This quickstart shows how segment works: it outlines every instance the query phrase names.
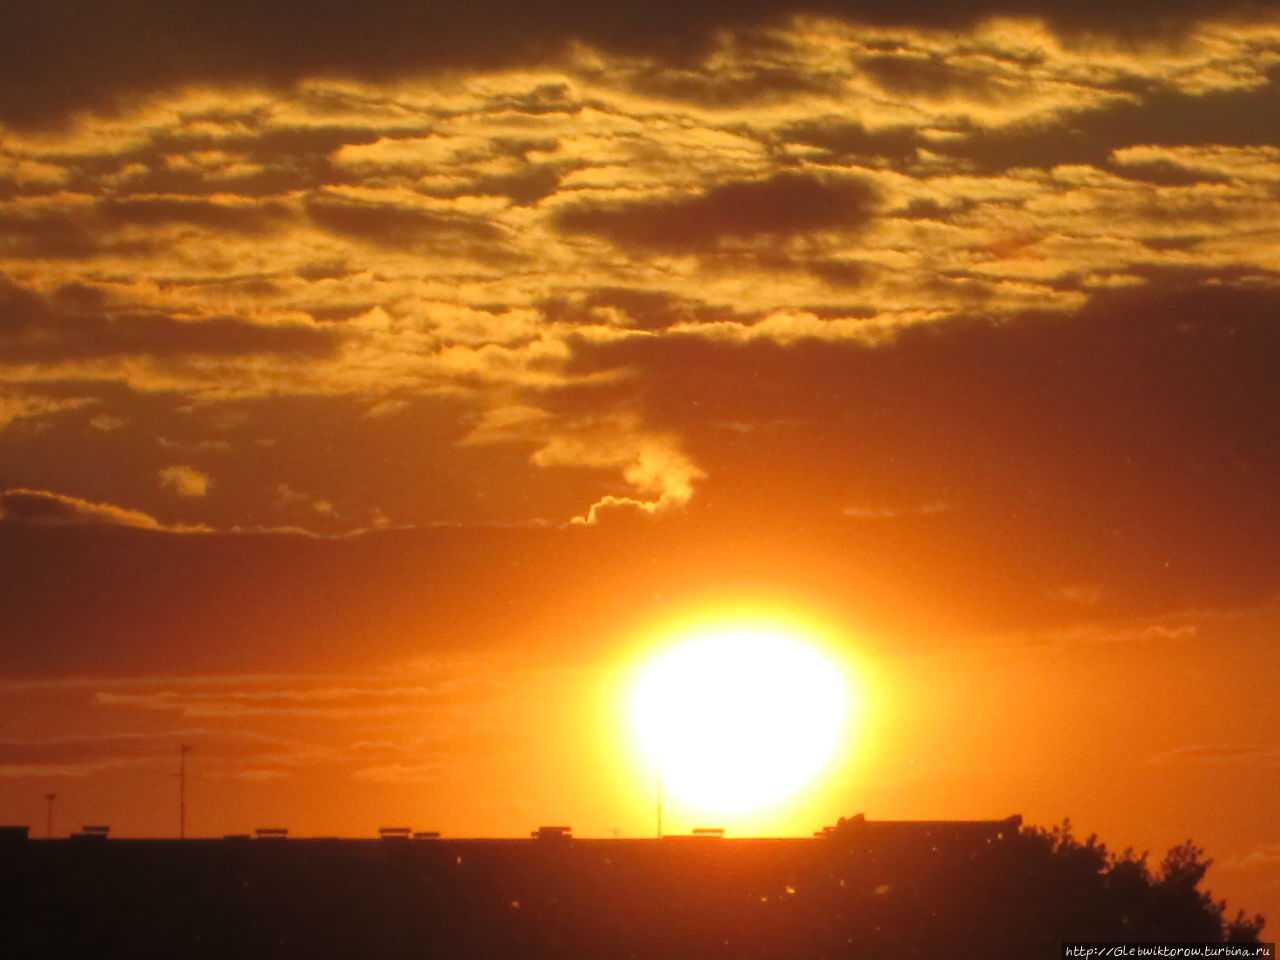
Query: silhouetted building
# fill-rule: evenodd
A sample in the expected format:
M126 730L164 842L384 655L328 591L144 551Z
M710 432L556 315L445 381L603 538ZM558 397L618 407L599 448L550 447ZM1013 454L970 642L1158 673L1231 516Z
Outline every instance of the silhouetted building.
M1220 911L1194 887L1199 873L1183 871L1193 882L1159 882L1126 866L1108 868L1105 851L1019 827L1021 820L891 822L858 817L843 820L813 838L727 838L710 826L677 839L574 839L569 826L543 826L531 832L536 841L423 837L429 844L295 838L286 843L210 840L114 840L108 844L16 841L0 852L0 878L6 922L0 924L0 956L210 960L338 960L364 956L385 960L611 960L923 960L1058 960L1062 941L1211 940L1224 935ZM258 837L284 838L285 828L262 828Z

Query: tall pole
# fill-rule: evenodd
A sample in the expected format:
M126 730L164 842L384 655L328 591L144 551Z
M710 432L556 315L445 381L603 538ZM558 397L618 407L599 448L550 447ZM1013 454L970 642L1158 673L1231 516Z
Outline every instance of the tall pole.
M660 758L657 765L656 790L656 808L657 830L657 836L660 840L662 836L663 800L663 788L662 765Z
M193 748L185 743L179 746L180 765L179 774L179 800L180 828L179 833L180 839L185 839L185 756Z
M53 803L56 798L56 793L46 793L45 798L47 805L47 838L51 839L53 835Z

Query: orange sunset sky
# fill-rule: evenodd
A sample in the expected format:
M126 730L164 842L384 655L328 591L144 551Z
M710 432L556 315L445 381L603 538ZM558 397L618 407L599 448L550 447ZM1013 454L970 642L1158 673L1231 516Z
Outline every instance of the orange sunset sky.
M619 3L202 2L49 0L0 8L0 819L43 829L52 791L56 834L103 822L120 836L176 835L178 744L188 742L188 835L207 836L285 825L295 834L370 836L382 825L515 837L542 823L567 823L583 836L652 834L655 778L628 725L628 692L647 655L676 637L732 623L775 624L829 649L857 692L836 757L806 789L768 808L731 814L669 802L667 828L798 835L862 810L872 819L1025 817L1154 854L1191 837L1214 858L1208 889L1280 921L1280 50L1277 6L1221 0Z

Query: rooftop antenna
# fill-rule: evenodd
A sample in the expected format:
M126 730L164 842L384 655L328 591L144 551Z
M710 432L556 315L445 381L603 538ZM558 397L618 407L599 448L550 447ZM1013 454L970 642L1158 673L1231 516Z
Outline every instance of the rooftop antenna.
M46 794L45 798L47 805L47 838L51 839L53 835L53 804L57 794L51 792Z
M192 750L191 745L181 744L178 749L180 762L179 775L179 839L185 839L185 755Z
M660 757L657 764L656 785L656 805L657 837L661 839L663 832L662 826L663 812L663 787L662 764Z

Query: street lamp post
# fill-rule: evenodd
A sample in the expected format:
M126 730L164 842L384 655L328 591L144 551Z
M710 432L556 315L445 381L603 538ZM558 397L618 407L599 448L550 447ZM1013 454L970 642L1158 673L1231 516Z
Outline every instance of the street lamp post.
M663 775L661 759L660 758L657 765L656 786L656 807L657 835L658 839L662 839L663 803Z
M185 839L185 755L193 749L190 745L182 744L179 748L180 767L179 772L179 839Z

